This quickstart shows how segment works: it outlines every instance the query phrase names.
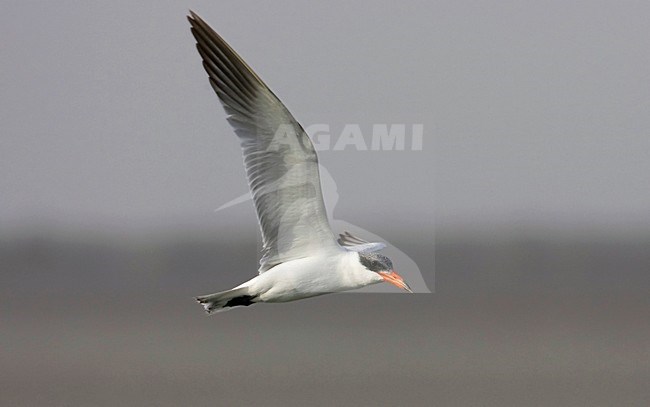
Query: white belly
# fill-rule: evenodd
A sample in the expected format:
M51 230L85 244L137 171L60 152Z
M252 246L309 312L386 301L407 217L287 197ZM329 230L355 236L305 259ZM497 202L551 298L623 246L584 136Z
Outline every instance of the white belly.
M331 293L360 288L383 280L375 273L364 269L358 262L356 253L342 252L338 255L317 256L294 260L283 263L250 280L246 285L250 287L251 293L255 293L262 302L286 302Z

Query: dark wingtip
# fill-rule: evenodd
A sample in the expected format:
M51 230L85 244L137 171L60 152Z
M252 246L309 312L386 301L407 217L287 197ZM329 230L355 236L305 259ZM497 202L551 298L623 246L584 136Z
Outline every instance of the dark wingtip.
M203 21L200 16L193 11L194 10L189 9L189 15L185 16L193 27L198 24L202 22L204 22Z

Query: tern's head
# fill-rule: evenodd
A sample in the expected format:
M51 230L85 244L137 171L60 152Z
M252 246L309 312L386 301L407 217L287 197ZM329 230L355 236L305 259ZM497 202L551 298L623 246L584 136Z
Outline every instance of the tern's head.
M394 271L392 262L389 258L381 254L374 252L359 252L359 260L363 267L370 271L377 273L382 279L382 280L390 283L409 292L412 292L407 283Z

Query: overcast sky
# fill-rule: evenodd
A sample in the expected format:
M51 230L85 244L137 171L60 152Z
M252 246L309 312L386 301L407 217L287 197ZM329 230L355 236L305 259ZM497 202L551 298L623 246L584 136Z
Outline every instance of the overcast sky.
M305 127L319 123L329 125L334 141L347 123L358 123L370 145L373 123L423 124L423 151L323 151L319 156L335 180L339 198L334 216L362 225L429 227L435 224L509 223L516 222L571 224L583 223L626 228L650 226L650 39L649 2L471 2L279 1L263 3L240 1L140 2L4 1L0 21L0 227L13 228L36 222L118 228L181 224L231 225L241 221L255 229L252 211L246 206L216 213L213 209L247 191L238 145L204 73L185 16L191 7L228 40L259 74Z

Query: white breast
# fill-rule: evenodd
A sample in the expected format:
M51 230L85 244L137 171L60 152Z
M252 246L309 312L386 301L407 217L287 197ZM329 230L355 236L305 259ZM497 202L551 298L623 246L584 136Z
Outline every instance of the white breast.
M383 281L377 273L365 269L359 262L357 253L343 250L336 254L328 253L289 261L276 266L246 283L252 294L257 295L263 302L286 302L331 293L355 289Z

